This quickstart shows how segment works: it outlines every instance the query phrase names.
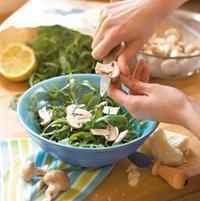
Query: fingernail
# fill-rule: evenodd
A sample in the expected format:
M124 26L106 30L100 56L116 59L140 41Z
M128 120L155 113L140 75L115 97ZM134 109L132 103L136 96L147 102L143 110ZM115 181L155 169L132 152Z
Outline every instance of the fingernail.
M93 50L91 54L93 58L97 59L96 58L95 55L95 51Z
M92 49L94 49L94 43L92 43L91 46Z

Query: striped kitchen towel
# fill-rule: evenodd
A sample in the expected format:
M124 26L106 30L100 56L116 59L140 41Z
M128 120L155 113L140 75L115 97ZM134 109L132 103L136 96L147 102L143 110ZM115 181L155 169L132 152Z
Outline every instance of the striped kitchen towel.
M34 143L28 139L17 139L13 140L6 140L0 141L0 201L45 201L44 194L46 187L40 177L35 177L32 181L28 183L19 177L20 170L24 160L31 160L35 162L36 166L42 166L48 164L51 169L59 168L66 172L70 176L71 187L69 191L61 193L55 200L58 201L81 201L85 199L105 178L111 171L113 166L109 166L97 169L91 168L90 169L72 166L54 158L42 150Z

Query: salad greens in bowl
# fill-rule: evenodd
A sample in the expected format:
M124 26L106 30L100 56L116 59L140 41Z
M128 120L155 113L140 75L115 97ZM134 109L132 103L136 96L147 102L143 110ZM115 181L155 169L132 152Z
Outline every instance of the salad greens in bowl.
M20 121L35 142L43 149L53 156L73 165L88 167L97 167L112 164L132 154L156 128L158 123L154 121L144 121L133 118L129 112L123 107L106 95L101 97L99 93L99 76L94 74L76 74L74 75L60 76L43 81L35 85L24 93L18 104L17 112Z

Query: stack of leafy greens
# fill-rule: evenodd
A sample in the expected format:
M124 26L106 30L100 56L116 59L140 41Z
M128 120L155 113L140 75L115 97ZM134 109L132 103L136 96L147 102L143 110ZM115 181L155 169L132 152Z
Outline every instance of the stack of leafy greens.
M41 129L41 135L46 138L56 142L72 146L87 147L105 147L114 146L118 144L123 144L135 139L141 135L146 125L146 122L134 119L132 117L126 110L113 100L106 96L100 98L99 89L94 87L88 80L79 80L70 78L66 80L66 85L61 89L55 86L49 89L41 88L36 91L31 97L30 102L30 109L34 114ZM83 123L79 128L75 127L68 121L72 121L67 118L69 105L80 109L80 111L84 110L91 114L91 118ZM126 131L126 135L117 140L108 140L105 135L96 135L92 134L91 129L106 129L109 125L119 131L119 138L121 132ZM119 110L116 115L104 111L106 106L108 108L118 108ZM45 113L41 116L41 111Z
M63 75L71 73L92 73L96 62L92 57L91 54L91 49L92 37L84 35L76 31L73 31L57 25L55 26L43 27L39 28L38 34L27 44L33 49L37 59L37 64L38 66L36 71L30 76L29 81L29 85L31 86L39 82L52 77ZM10 104L11 109L16 110L18 99L20 95L18 94L11 99Z
M91 49L92 37L84 35L76 31L73 31L69 29L64 28L60 26L56 25L56 26L45 27L41 27L38 32L37 36L28 44L34 51L36 55L38 66L37 70L32 75L29 79L29 84L31 86L43 80L53 77L70 73L91 73L96 62L91 55Z

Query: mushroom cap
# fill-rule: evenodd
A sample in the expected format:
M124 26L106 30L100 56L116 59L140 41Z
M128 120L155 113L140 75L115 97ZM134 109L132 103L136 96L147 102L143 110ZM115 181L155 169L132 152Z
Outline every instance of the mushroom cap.
M86 109L80 108L76 105L74 104L72 104L68 106L67 107L66 111L68 115L69 114L79 115L81 119L81 116L88 117L86 118L91 118L92 116L92 114L88 111Z
M52 111L52 110L46 108L48 107L45 106L43 107L42 108L38 110L38 114L41 119L42 120L40 124L42 125L46 125L50 123L52 119L53 114Z
M26 161L23 165L21 171L21 176L25 181L29 181L31 180L35 170L35 166L33 162L31 161Z
M82 127L84 123L86 123L91 120L92 116L92 114L88 111L84 109L80 108L79 109L77 105L72 104L72 105L67 106L66 110L67 114L67 118L66 116L67 121L73 128L77 128L77 129Z
M69 124L74 128L78 129L82 127L82 123L77 120L79 119L75 118L77 117L71 114L70 114L68 115L67 115L66 119Z
M90 129L90 132L94 135L98 135L103 136L107 139L106 140L110 141L114 141L118 136L119 134L119 130L118 128L111 125L110 125L105 129L98 129L92 128L94 129Z
M118 128L111 125L108 126L109 131L109 135L108 138L105 138L109 141L113 141L116 140L117 136L118 138L119 133L119 129Z
M95 72L99 73L103 73L108 74L112 72L113 71L113 67L112 66L108 64L104 64L97 62L96 66L95 67Z
M53 170L46 173L44 177L44 180L45 184L49 185L53 185L53 184L60 187L61 190L68 190L70 186L70 180L68 176L65 172L62 171L57 169L58 170Z
M112 81L113 82L117 81L119 78L121 71L120 73L120 69L116 61L113 61L107 64L97 63L96 67L95 68L96 73L108 74Z
M109 130L107 129L101 129L94 128L90 129L90 132L94 135L105 136L103 137L109 136Z

